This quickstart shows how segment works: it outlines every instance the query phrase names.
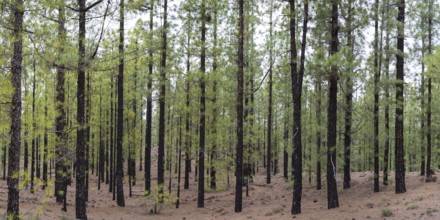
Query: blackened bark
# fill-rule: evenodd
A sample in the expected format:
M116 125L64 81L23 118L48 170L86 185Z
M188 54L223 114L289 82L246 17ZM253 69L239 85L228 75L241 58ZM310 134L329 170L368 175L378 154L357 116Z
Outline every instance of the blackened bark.
M15 220L19 220L19 183L20 157L21 135L21 110L22 106L21 97L21 85L23 50L22 46L23 42L23 17L24 15L23 0L16 0L12 7L12 13L14 16L12 36L14 40L13 47L13 56L11 60L11 71L12 75L11 82L13 86L12 104L10 114L11 121L10 136L11 137L9 150L8 167L8 177L7 181L8 189L8 199L7 212L8 218L11 217Z
M48 161L47 163L48 157L48 139L47 128L44 128L44 138L43 143L44 141L43 158L43 178L42 188L43 190L46 188L47 184L47 180L48 180L47 176L48 170ZM47 105L45 105L45 109L44 113L45 121L48 121L48 110ZM47 104L47 90L46 92L45 99L45 100Z
M67 165L68 161L65 157L67 153L67 135L65 131L67 120L65 109L65 70L62 66L58 65L57 68L57 76L56 99L56 111L57 113L55 125L56 129L55 133L57 142L56 141L55 158L56 159L55 166L55 192L56 202L61 203L65 197L63 195L67 193L64 189L64 178L70 178L67 173L64 172L65 168ZM63 0L59 7L58 12L58 38L59 42L64 42L66 37L65 20L65 3ZM59 54L60 58L64 53L64 47L60 43Z
M36 133L36 127L35 110L35 106L36 86L36 68L35 59L33 62L33 72L32 93L32 131L31 152L31 167L30 188L30 192L34 194L34 179L35 175L36 155L36 138L37 140Z
M266 173L266 183L269 184L271 183L271 166L272 154L271 156L272 140L271 138L272 134L272 112L273 80L273 45L273 41L272 37L273 33L273 21L272 23L273 17L273 0L271 1L270 12L270 35L269 62L269 66L270 64L269 71L269 85L268 90L269 88L268 97L269 101L268 106L268 114L267 135L267 152Z
M104 182L104 163L105 159L104 152L104 147L103 132L102 123L103 125L102 116L103 115L102 108L102 97L100 93L99 98L100 105L99 110L99 122L100 120L99 127L99 153L98 172L98 190L100 190L100 183L103 182Z
M149 47L149 56L148 73L149 73L148 77L147 88L147 100L146 123L146 130L145 143L146 141L145 150L145 166L144 170L145 184L145 190L148 195L151 190L151 155L152 133L152 86L153 64L153 54L152 43L150 43ZM149 32L150 30L149 36L150 42L152 42L153 36L153 17L154 0L151 0L150 3L151 10L150 11Z
M403 98L404 90L404 42L405 4L405 0L401 0L397 3L398 11L397 21L401 24L397 24L397 42L396 65L396 102L395 133L395 182L396 180L395 191L397 193L402 193L406 192L405 180L404 141L404 96Z
M109 192L113 192L114 186L113 188L114 178L114 153L115 155L114 146L114 99L114 95L113 97L114 91L114 83L113 76L111 76L110 79L110 133L109 137L110 141L110 147L109 145L110 151L110 156L109 161L110 159L109 176Z
M179 117L179 133L178 150L178 178L177 191L177 195L176 208L179 208L180 202L180 195L181 177L181 171L182 147L182 117Z
M236 160L236 173L235 171L236 178L235 201L235 212L242 212L242 195L243 173L243 132L244 128L243 123L243 95L244 91L243 87L244 81L244 0L238 0L239 8L238 47L238 58L237 89L237 101L236 105L237 111L237 137Z
M345 82L345 110L344 141L344 175L343 188L345 189L350 188L351 174L351 139L352 117L352 108L353 86L353 82L350 75L353 71L352 65L354 57L354 44L352 34L353 30L352 23L352 18L353 10L352 1L349 1L348 10L347 12L348 14L347 24L348 28L347 39L347 43L350 48L349 60L349 72Z
M374 135L373 139L374 145L374 192L379 192L379 87L380 76L379 53L379 0L375 0L375 29L374 52L374 112L373 110L374 118Z
M85 154L86 146L85 127L85 64L86 60L85 45L86 23L86 7L85 0L78 0L79 10L79 32L78 55L79 53L78 62L77 94L77 121L78 125L77 134L76 161L76 193L75 197L76 211L76 219L87 219L86 210L85 177L86 169L85 165L86 161Z
M329 79L329 96L327 128L327 143L328 147L327 152L327 185L328 209L340 207L339 206L336 178L336 149L337 127L337 97L338 87L337 83L338 79L338 68L337 64L333 64L331 67ZM332 0L331 27L331 32L330 55L331 56L335 55L338 51L338 33L339 29L338 24L338 4L336 0Z
M426 176L429 177L432 175L431 168L431 162L432 138L431 122L432 114L432 79L430 76L428 79L428 93L427 114L427 151L426 172ZM433 11L433 4L432 0L428 0L428 55L432 54L432 29Z
M118 82L117 86L118 90L118 103L117 132L117 143L116 150L117 148L116 173L117 201L117 205L121 207L125 207L125 202L123 188L123 153L122 149L123 141L123 121L124 115L123 117L124 102L123 91L124 61L124 12L125 0L120 0L120 27L119 31L120 36L119 37L119 67Z
M388 83L385 87L385 97L386 101L385 110L385 132L386 138L385 136L384 151L384 158L383 183L384 185L388 185L388 174L389 160L390 138L390 128L389 123L390 119L389 114L390 110L389 106L390 98L389 90L389 86ZM389 80L389 76L390 54L390 27L389 29L390 24L388 20L389 16L389 11L390 7L389 0L387 0L386 3L386 16L387 20L386 31L385 48L385 52L384 69L386 77L386 80Z
M205 165L204 167L205 160L204 155L205 157L205 110L206 106L205 102L205 83L206 47L205 43L206 39L206 29L205 25L206 21L205 14L205 2L206 1L202 0L201 11L201 19L202 17L201 26L201 48L200 67L201 75L199 80L201 93L200 102L200 111L199 134L199 153L198 151L199 161L198 159L199 164L198 168L199 168L198 192L197 207L200 208L204 207L204 171Z
M322 118L321 111L321 106L322 102L321 97L321 93L322 87L320 79L319 80L316 87L318 95L316 112L317 122L317 127L318 127L316 135L317 152L316 177L316 186L317 190L320 190L321 188L322 183L321 178L321 143L322 139L321 134L321 116Z
M215 77L217 74L217 49L218 51L217 44L218 44L217 37L218 39L217 32L218 21L217 14L218 16L217 9L217 3L215 0L214 6L213 31L214 44L213 53L213 72L214 76L213 89L213 93L214 95L212 103L213 103L213 110L212 133L213 137L214 137L210 160L211 165L210 168L210 188L214 190L217 188L216 179L216 172L215 163L217 159L217 137L216 139L217 131L217 108L216 104L217 100L217 83L218 85L217 78Z
M191 35L190 33L191 29L191 25L188 29L187 38L187 49L186 72L187 76L186 81L186 86L185 90L186 94L186 110L185 131L185 170L184 185L184 189L189 189L189 174L191 167L190 150L191 152L191 138L190 131L191 133L190 122L190 83L189 79L190 69L190 57Z
M167 9L168 9L167 5L168 1L164 0L164 14L162 40L161 70L160 77L159 105L159 130L158 137L159 135L158 146L158 175L159 197L159 202L161 203L163 202L164 180L164 161L165 139L165 107L166 85L166 67L167 45Z
M286 113L284 120L284 132L283 136L284 140L283 159L283 178L284 176L285 180L288 180L288 151L287 153L288 146L289 140L288 142L289 136L289 130L288 126L289 122L289 119ZM288 112L288 105L286 102L285 107L285 111Z
M302 96L302 90L305 67L305 55L307 35L308 13L308 2L304 3L303 33L302 36L301 47L300 68L298 73L297 70L296 37L295 36L296 32L295 11L295 0L290 0L290 60L290 67L292 83L293 110L294 125L293 126L293 156L292 158L294 166L293 176L294 182L293 202L291 210L292 214L301 214L302 181L302 147L301 114L302 104L301 100Z

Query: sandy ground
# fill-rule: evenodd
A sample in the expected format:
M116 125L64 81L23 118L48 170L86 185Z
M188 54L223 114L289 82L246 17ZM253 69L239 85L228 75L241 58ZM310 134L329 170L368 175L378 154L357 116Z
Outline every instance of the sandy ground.
M264 173L261 168L249 188L249 197L243 195L243 213L234 213L234 186L231 182L231 187L217 192L205 192L205 208L197 208L197 184L194 180L194 173L191 173L190 190L183 190L183 177L182 181L181 202L180 208L176 209L174 204L163 205L159 214L149 214L152 207L152 199L145 199L141 194L143 187L142 173L138 172L138 185L133 187L134 197L128 197L128 187L125 183L125 195L126 207L117 207L116 202L112 200L112 193L108 193L108 186L104 183L101 190L97 190L96 176L91 176L88 207L87 211L89 219L106 220L139 219L165 219L169 220L180 219L269 219L347 219L440 219L440 186L438 182L432 183L424 183L418 173L408 173L406 179L407 193L401 194L394 194L394 186L381 186L381 192L373 193L372 172L352 173L352 187L346 191L342 189L342 176L338 176L338 187L340 208L328 210L325 186L325 175L323 179L323 189L318 191L314 186L308 184L307 179L303 186L302 214L293 216L289 213L292 202L292 188L279 174L273 177L272 184L267 186ZM34 194L29 193L29 189L23 188L20 193L20 212L24 214L24 219L74 219L75 215L74 196L74 182L68 191L68 213L61 212L61 205L56 204L51 192L44 191L39 188ZM7 192L6 181L0 179L0 213L5 213L7 202ZM177 179L174 178L172 195L176 196L176 189ZM393 216L387 217L382 216L385 211L391 212ZM154 186L157 179L153 179ZM168 184L168 177L165 182ZM235 178L230 181L235 182Z

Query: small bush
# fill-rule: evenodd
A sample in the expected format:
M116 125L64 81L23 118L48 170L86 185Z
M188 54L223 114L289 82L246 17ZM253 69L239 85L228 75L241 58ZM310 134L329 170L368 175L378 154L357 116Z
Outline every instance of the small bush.
M382 217L389 217L393 215L393 211L391 209L387 208L383 208L382 211Z

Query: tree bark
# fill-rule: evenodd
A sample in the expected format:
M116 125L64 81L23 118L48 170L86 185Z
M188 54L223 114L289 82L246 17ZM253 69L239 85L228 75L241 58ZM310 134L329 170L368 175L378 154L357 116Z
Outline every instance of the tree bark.
M301 214L302 181L302 129L301 120L302 100L301 102L302 94L303 79L305 70L305 55L307 35L308 13L308 1L304 3L303 31L302 36L301 47L300 68L298 73L297 70L297 55L296 40L295 36L296 32L295 9L295 0L290 0L290 60L290 67L292 83L293 111L294 124L293 129L293 156L292 158L294 166L293 176L294 182L293 202L291 212L293 214Z
M402 193L406 192L405 179L405 163L404 158L405 154L404 149L404 85L404 43L405 5L405 0L401 0L397 2L398 14L397 20L399 24L397 26L397 42L396 65L396 98L397 106L396 104L395 131L395 182L396 180L395 191L397 193Z
M124 114L123 116L124 103L123 90L124 92L123 82L124 82L123 78L124 74L124 9L125 5L124 0L120 0L120 24L119 35L120 33L119 40L119 65L118 84L117 82L118 88L118 106L117 129L117 144L116 148L117 150L116 155L117 153L116 168L116 175L117 201L117 205L121 207L125 207L125 202L123 188L123 152L122 148L123 142L123 122Z
M339 75L338 70L337 64L332 64L331 67L329 79L329 94L327 128L327 147L328 145L327 154L327 189L328 205L328 209L335 208L339 207L336 178L336 149L337 127L337 97L338 87L337 83ZM332 0L331 27L331 32L330 55L331 56L335 55L338 51L338 30L339 32L338 19L339 14L338 11L338 5L337 0Z
M14 220L19 220L19 187L20 157L21 135L21 111L22 107L21 94L21 87L23 51L22 45L23 43L23 23L24 11L23 0L16 0L12 7L12 14L14 15L12 36L14 40L13 45L13 56L11 60L11 71L12 75L11 82L14 88L12 98L12 107L10 113L11 122L10 133L11 140L10 140L8 164L8 177L7 181L8 189L8 195L7 214L9 219L10 215Z
M236 160L236 173L235 171L236 178L235 201L235 212L242 212L242 195L243 173L243 138L244 134L243 117L243 98L244 88L243 89L244 82L244 0L238 0L239 11L238 38L238 58L237 89L237 101L236 105L237 111L237 137Z
M159 111L159 130L158 137L159 135L158 146L158 175L159 197L159 202L163 204L164 180L164 161L165 139L165 111L166 105L165 107L166 85L166 67L167 45L167 9L168 9L167 5L168 1L164 0L164 14L162 39L161 71L160 76Z
M150 30L149 37L150 41L149 50L148 76L147 89L147 100L146 123L146 130L145 143L146 141L145 150L145 167L144 171L145 183L145 191L149 194L151 190L151 157L152 135L152 87L153 67L154 57L152 40L153 42L153 32L154 4L154 0L150 0L150 7L151 7L150 11L149 32Z
M77 91L77 121L78 125L77 134L76 161L76 193L75 197L76 211L76 218L85 220L87 217L86 211L85 176L86 171L85 168L86 159L85 157L86 149L85 124L85 76L86 54L85 50L86 22L86 0L78 0L79 10L79 20L78 55L79 53L78 62Z
M201 48L200 67L201 75L199 80L201 93L200 102L200 113L199 136L199 161L198 192L197 207L200 208L204 207L204 171L205 165L204 167L205 160L204 155L205 157L205 111L206 107L205 100L205 82L206 48L205 44L206 38L205 33L206 35L205 18L205 2L206 1L202 0L201 11Z

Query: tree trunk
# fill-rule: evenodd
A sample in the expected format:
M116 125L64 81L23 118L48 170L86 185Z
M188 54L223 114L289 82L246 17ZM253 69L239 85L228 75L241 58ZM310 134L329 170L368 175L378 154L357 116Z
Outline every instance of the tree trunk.
M77 93L77 122L79 127L77 129L76 165L76 193L75 197L76 211L76 219L87 219L86 210L85 177L86 169L86 162L85 153L86 148L85 125L85 76L86 54L85 50L86 22L86 0L78 0L79 10L79 20L78 55L79 53L78 62Z
M426 172L426 176L429 177L432 175L431 166L431 161L432 139L431 135L432 131L431 125L432 105L432 79L430 76L428 79L428 93L427 114L427 151ZM433 12L432 8L434 3L430 0L428 0L428 51L428 55L432 55L432 26Z
M317 86L316 85L318 95L316 112L317 122L317 127L318 127L316 135L317 151L317 155L316 174L316 186L317 190L320 190L321 188L322 183L321 178L321 141L322 137L321 128L321 102L321 90L322 84L320 79L318 79Z
M123 122L124 114L123 116L124 102L123 91L124 61L124 7L125 5L124 0L120 0L120 26L119 33L120 31L119 42L119 70L117 87L118 89L118 106L117 129L117 147L116 174L117 200L117 205L121 207L125 207L125 202L123 188L123 152L122 148L123 142Z
M56 111L57 113L55 125L56 129L55 134L56 134L55 165L55 192L56 202L60 203L63 202L64 194L68 193L62 189L68 186L64 186L65 179L70 177L69 173L64 173L65 166L67 166L68 160L66 157L67 151L67 135L65 132L65 128L67 120L65 109L65 69L62 67L63 63L57 66L57 76L56 99ZM59 7L58 12L58 38L59 42L64 42L66 37L65 22L65 3L63 0ZM64 52L64 47L60 45L59 52L59 57L63 56Z
M24 15L23 0L16 0L12 7L12 13L14 16L13 24L14 28L12 34L14 40L13 45L13 56L11 62L11 69L12 77L11 82L14 88L12 98L12 107L10 113L11 122L10 133L11 140L10 141L8 165L8 177L7 181L8 189L8 193L7 216L15 220L19 220L19 177L20 167L21 126L21 114L22 102L21 91L22 61L23 57L22 52L23 50L22 46L23 42L23 17Z
M390 113L389 103L390 103L389 84L385 85L385 97L386 101L385 110L385 132L386 138L385 136L384 153L384 160L383 181L384 185L388 185L388 173L389 159L390 141L389 111ZM390 54L390 29L389 31L390 22L388 21L389 15L389 8L390 10L389 0L386 0L386 17L387 22L386 29L385 50L385 54L386 54L384 62L385 62L384 70L386 75L386 80L389 80L389 76Z
M189 189L189 175L191 164L190 154L191 150L191 138L190 131L191 133L190 122L190 83L189 79L190 69L190 56L191 36L190 32L191 28L190 26L187 35L187 49L186 72L187 76L186 81L186 86L185 90L186 94L186 110L185 131L185 170L184 185L184 189Z
M405 179L405 163L404 159L405 155L404 150L404 99L403 95L404 93L404 28L405 20L404 22L405 12L405 0L401 0L397 3L398 11L398 15L397 20L400 24L397 25L397 42L396 65L396 102L395 133L395 153L395 182L396 180L395 191L397 193L402 193L406 192Z
M201 20L202 18L201 25L202 25L201 30L201 48L200 67L201 75L199 80L201 93L200 102L200 113L199 136L199 167L199 171L198 192L197 207L200 208L204 207L204 167L205 157L204 159L205 151L205 107L206 109L205 102L205 78L206 48L205 44L206 38L205 34L206 30L205 23L206 23L205 18L205 2L206 1L202 0L201 11Z
M329 79L329 94L327 128L327 147L328 145L327 154L327 185L328 209L340 207L339 206L336 178L336 155L337 121L337 97L338 87L337 83L338 79L338 68L337 64L333 64L331 67ZM335 55L338 51L338 30L339 32L338 19L339 14L338 11L338 4L336 0L332 0L331 27L331 35L330 56Z
M269 51L269 83L269 89L268 96L269 101L268 106L268 114L267 135L267 152L266 173L266 183L269 184L271 183L271 173L270 175L271 168L272 152L271 154L272 142L272 112L273 80L273 25L273 21L272 23L273 17L273 0L271 1L270 10L270 37L269 42L270 46Z
M308 2L304 3L303 33L302 36L301 47L300 68L298 73L297 70L297 51L295 34L296 36L295 5L295 0L290 0L290 60L290 68L292 83L293 110L294 125L293 128L293 155L292 159L294 166L293 176L294 182L293 202L291 210L292 214L301 214L302 181L302 130L301 120L302 100L301 102L302 94L303 79L305 68L305 55L307 35L308 13Z
M374 51L374 112L373 110L374 118L374 135L373 139L374 145L374 192L379 192L379 87L380 75L379 52L379 0L375 0L375 28Z
M153 11L154 5L154 0L150 0L150 7L151 7L150 11L149 32L150 30L149 37L150 41L149 50L148 76L147 89L147 100L146 123L146 130L145 143L146 141L145 150L145 167L144 171L145 183L145 191L149 194L151 190L151 157L152 135L152 88L153 66L154 61L152 45L153 37L153 27L154 9Z
M164 179L164 161L165 139L165 109L166 81L166 72L167 38L167 25L168 27L167 20L167 5L168 1L164 0L164 14L162 38L162 44L161 67L160 82L159 105L159 130L158 137L159 135L158 146L158 175L159 197L159 202L163 203Z
M237 85L237 101L236 105L237 111L237 137L236 160L236 173L235 171L236 178L235 201L235 212L242 212L242 195L243 173L243 132L244 128L243 123L243 96L244 90L243 86L244 82L244 0L238 0L239 10L239 17L238 50L238 62Z

